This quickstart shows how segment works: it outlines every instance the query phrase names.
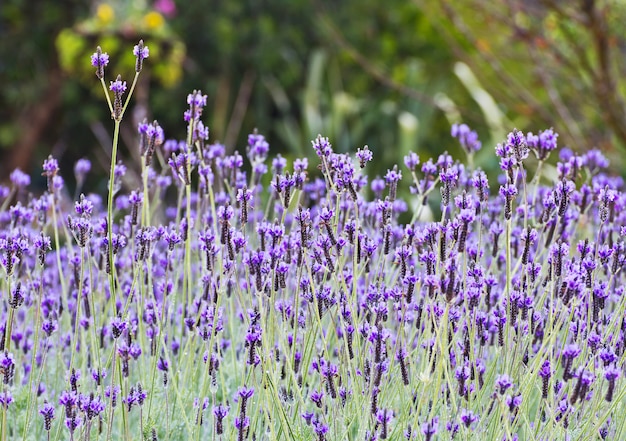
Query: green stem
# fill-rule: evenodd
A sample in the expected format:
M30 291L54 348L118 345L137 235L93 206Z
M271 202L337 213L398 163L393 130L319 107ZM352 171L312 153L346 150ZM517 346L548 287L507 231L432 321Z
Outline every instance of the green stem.
M112 101L111 103L109 92L105 83L104 78L100 78L100 81L103 88L104 94L106 98L109 109L111 113L112 114L113 114L113 110Z
M12 326L14 315L14 309L10 306L9 313L7 324L7 328L5 334L5 340L4 345L5 351L10 352L10 347L12 330ZM10 280L9 282L9 293L10 291Z
M507 322L504 323L505 341L504 351L505 355L505 364L504 368L507 375L509 371L509 366L508 362L509 358L509 328L511 324L510 321L511 317L509 313L510 308L507 306L510 299L512 282L511 265L511 248L510 244L511 240L511 219L507 219L506 224L506 280L505 290L506 310Z
M120 122L123 117L124 114L127 109L128 106L139 77L139 72L136 72L129 92L128 94L120 115ZM107 92L107 100L109 100L109 96Z
M79 337L78 336L80 315L81 309L81 296L83 289L83 273L84 269L83 265L84 259L84 248L81 248L81 256L80 281L75 281L78 286L76 304L76 314L74 328L74 337L72 341L71 355L70 362L69 371L71 375L74 364L75 348Z
M63 266L61 261L59 232L57 218L57 211L56 198L54 194L52 196L52 205L53 227L55 247L55 251L58 271L59 279L61 285L62 291L61 300L66 307L68 303L67 298L67 289L66 284L65 277L63 273ZM69 328L71 325L71 320L68 314L68 318L67 327Z
M113 398L115 394L115 384L116 366L117 364L113 360L113 370L111 378L110 391L110 405L109 420L108 424L106 440L109 441L112 439L112 432L114 409L113 402ZM117 349L117 338L114 341L114 348L113 357L118 358L115 356Z
M112 229L113 219L113 196L114 192L115 170L117 159L117 155L119 136L120 120L115 120L111 159L109 186L108 195L107 221L108 249L108 257L110 264L109 279L110 297L112 300L115 313L117 316L117 307L115 299L115 267L113 257L113 233Z
M39 334L41 327L41 302L43 281L43 269L40 276L40 287L37 291L37 296L35 318L35 331L33 349L31 359L31 366L35 366L35 362L39 344ZM33 398L33 381L35 376L33 372L29 377L29 395L26 419L23 432L23 441L25 441L28 431L30 422L30 418L33 408L35 405L36 396Z

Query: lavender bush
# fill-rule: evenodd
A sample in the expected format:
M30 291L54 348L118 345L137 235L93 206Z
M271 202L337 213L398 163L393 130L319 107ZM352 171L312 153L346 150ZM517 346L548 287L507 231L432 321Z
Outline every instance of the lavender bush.
M319 172L310 171L307 159L268 158L269 145L261 133L250 134L245 151L249 165L240 153L227 154L224 145L211 143L201 115L208 98L197 90L188 96L186 140L166 140L156 120L138 125L142 186L128 193L120 189L126 166L117 162L117 134L149 50L141 41L134 49L136 74L130 87L119 77L105 86L107 54L98 49L91 60L105 92L115 126L108 196L88 194L69 204L58 162L50 156L42 165L49 189L38 198L27 193L30 178L18 169L11 174L12 187L1 187L2 334L0 353L1 441L9 439L239 440L266 439L324 440L473 439L488 440L623 439L626 419L621 416L626 390L623 386L626 322L622 269L625 262L623 181L605 174L608 161L595 149L580 155L562 149L553 183L543 175L545 161L557 145L557 134L550 129L536 135L515 130L495 150L500 159L499 191L491 193L487 175L444 154L422 164L414 152L404 158L404 170L397 167L370 182L363 171L373 158L367 146L352 156L334 153L329 140L320 136L311 143L319 160ZM471 158L482 144L466 125L454 125L452 132ZM412 178L410 199L399 199L403 172ZM440 193L441 220L428 222L430 202L439 200ZM83 159L73 170L80 185L91 165ZM534 176L527 175L531 152L538 161ZM401 225L399 215L411 221Z

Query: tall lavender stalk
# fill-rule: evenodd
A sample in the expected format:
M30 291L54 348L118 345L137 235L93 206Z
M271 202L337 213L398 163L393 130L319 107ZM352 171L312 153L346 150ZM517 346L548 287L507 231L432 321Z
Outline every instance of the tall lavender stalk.
M109 276L109 294L113 303L114 315L118 314L116 301L114 248L113 223L113 200L115 188L117 157L120 125L133 93L143 66L143 60L149 56L149 50L141 39L132 51L136 58L135 73L130 89L124 101L124 94L127 89L126 82L118 75L115 81L111 82L109 89L113 94L112 102L105 81L105 68L109 61L108 54L102 52L100 46L91 58L92 66L96 68L96 75L100 80L114 124L114 129L112 143L108 192L107 205L107 260L106 265ZM111 438L111 428L110 424L107 439ZM112 388L115 384L115 373L112 377ZM111 406L111 421L113 416L113 406Z

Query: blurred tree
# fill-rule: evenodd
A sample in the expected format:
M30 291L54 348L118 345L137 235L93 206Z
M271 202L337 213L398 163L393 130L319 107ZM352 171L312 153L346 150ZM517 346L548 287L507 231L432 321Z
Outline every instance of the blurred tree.
M384 5L374 0L347 0L342 2L275 0L240 2L217 0L207 3L166 0L112 0L95 2L89 7L68 1L54 4L56 14L30 11L27 0L8 0L0 5L3 22L18 23L26 17L51 22L43 45L34 44L25 29L0 41L0 63L14 73L2 94L13 98L3 110L8 115L24 115L29 102L41 112L46 130L23 130L36 119L28 114L20 127L13 121L0 126L0 143L23 167L35 169L50 152L62 160L62 168L68 171L79 156L88 155L95 160L94 172L105 170L110 146L107 110L89 63L89 56L98 44L111 56L112 64L107 70L107 79L120 72L126 80L132 77L131 47L141 36L152 51L133 106L134 122L127 122L122 126L123 156L134 155L136 142L135 123L143 117L158 119L169 138L184 138L183 116L186 95L193 89L202 89L214 106L204 116L211 130L211 140L223 142L229 149L245 150L246 135L256 128L267 136L274 152L292 155L311 155L310 140L320 133L330 137L337 150L352 151L367 143L376 154L379 174L402 160L402 153L419 148L426 156L456 146L449 138L449 126L459 118L459 109L482 135L489 136L483 117L471 95L453 73L454 57L429 14L402 0L390 0ZM19 38L33 45L29 60L38 60L38 75L24 79L19 72L28 63L13 64L12 57ZM39 104L46 86L56 94L55 112ZM17 162L11 158L0 165L4 177ZM54 69L58 78L56 85L47 85ZM37 22L30 21L30 28L39 30Z
M432 18L413 3L398 1L390 3L349 1L340 3L326 3L318 8L317 18L328 46L334 48L350 94L356 97L365 96L372 98L370 103L377 111L374 117L377 121L363 137L379 141L372 148L381 154L385 167L400 161L407 150L419 150L423 156L436 155L448 149L460 153L449 137L450 127L453 122L458 122L458 110L464 110L465 121L477 128L484 137L489 137L483 117L468 92L455 76L453 68L456 59ZM386 112L393 118L381 118ZM444 102L451 104L454 109L447 108Z
M48 136L62 105L62 84L64 79L54 47L54 39L50 37L58 34L62 29L73 24L77 18L85 14L87 8L83 1L75 0L63 0L52 2L34 2L27 0L4 0L0 6L0 79L2 83L0 90L0 145L4 148L11 147L10 155L4 157L0 169L0 176L7 176L7 172L18 166L26 168L36 147L42 138Z
M86 106L97 106L99 110L92 111L88 122L80 118L77 122L89 126L102 147L97 156L106 170L111 143L109 136L110 128L105 123L108 118L102 116L104 97L100 83L94 80L94 69L87 61L98 45L108 54L111 61L107 69L106 77L109 81L119 74L130 83L135 74L135 58L131 49L141 39L147 41L150 55L146 63L150 67L143 71L133 96L131 118L127 118L128 123L122 126L121 135L132 158L139 164L139 152L136 148L136 126L145 119L152 119L153 114L150 103L151 87L159 94L167 94L171 88L179 83L182 77L182 67L186 54L185 43L172 30L166 19L166 15L175 13L172 9L168 9L162 0L151 7L145 0L110 0L96 3L92 15L61 31L55 39L61 67L76 81L66 84L67 102L78 100L77 106L85 106L84 100L85 88L93 92L94 103ZM81 130L76 126L75 131Z
M214 110L209 120L213 139L220 139L230 148L244 149L245 135L255 126L267 136L274 149L295 155L310 154L310 140L320 132L328 136L340 151L354 150L366 143L379 155L381 169L401 160L401 152L419 147L436 152L449 140L450 122L437 104L436 95L444 93L454 96L460 106L477 109L469 94L455 77L452 69L454 58L428 16L415 5L397 0L382 4L376 1L317 2L313 1L265 0L254 2L213 2L211 14L204 14L202 5L190 4L181 9L173 27L180 33L195 36L187 41L190 58L182 85L186 89L202 87L214 100ZM466 112L480 116L468 118L476 125L484 126L480 112ZM203 72L202 82L198 84L196 72Z
M470 0L463 2L442 1L438 2L416 2L424 12L429 15L450 44L458 57L466 62L518 127L535 130L552 125L561 135L560 142L582 150L596 145L613 156L626 150L626 109L623 101L626 84L622 79L625 68L626 36L623 31L623 24L626 17L626 2L619 0L589 0L571 1L549 0Z

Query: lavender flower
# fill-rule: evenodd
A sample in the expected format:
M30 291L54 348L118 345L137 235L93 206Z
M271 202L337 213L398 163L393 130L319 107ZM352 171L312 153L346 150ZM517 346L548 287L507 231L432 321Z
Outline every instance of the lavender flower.
M399 172L396 165L392 170L388 170L385 176L385 180L389 188L389 197L392 202L396 199L397 189L398 183L402 178L402 174L400 170Z
M379 426L380 424L380 439L387 439L389 429L388 424L392 421L393 417L393 412L387 409L379 409L376 415L376 419Z
M105 409L105 405L100 398L91 393L89 397L85 397L81 404L81 408L85 414L87 420L91 420L101 414Z
M460 413L460 419L462 423L466 428L470 428L473 424L479 420L479 417L471 411L470 411L466 409L462 409Z
M522 161L528 157L529 152L528 145L526 141L526 137L518 130L514 128L513 132L509 133L507 137L507 145L509 150L516 159L517 163L521 163Z
M516 187L513 185L504 185L506 186L501 186L499 192L500 196L504 198L505 202L504 215L505 219L507 220L511 219L512 215L512 205L514 197L516 196L518 192Z
M531 132L526 135L526 141L528 146L535 154L538 159L543 161L548 158L550 152L556 149L558 135L551 129L540 131L538 135L533 135Z
M135 70L138 73L142 71L143 65L143 60L149 57L149 50L147 46L145 46L143 40L140 40L138 44L134 46L133 51L133 55L136 57Z
M371 161L373 157L372 153L367 145L365 145L362 149L358 149L356 155L356 156L359 161L359 165L362 170L365 167L366 163Z
M466 124L456 124L456 123L452 125L451 132L452 137L457 138L465 151L469 154L477 151L481 149L482 143L478 140L478 136L476 132L471 130Z
M507 395L505 398L505 403L509 409L509 412L513 414L517 411L522 402L522 396L523 395L519 394L514 396Z
M317 155L321 158L326 158L330 156L333 151L330 143L328 139L319 135L312 143L314 149Z
M407 168L412 172L414 173L418 166L420 162L420 158L419 157L416 153L412 152L409 153L409 154L404 157L404 163Z
M616 380L621 374L621 370L615 367L610 366L605 369L604 375L609 384L605 398L606 402L611 402L614 394Z
M241 405L240 410L241 413L244 414L246 413L246 409L247 401L248 400L254 395L254 388L248 388L244 386L244 387L239 388L237 395L239 396Z
M47 402L46 401L39 410L39 414L43 417L44 421L44 429L47 433L50 431L54 417L55 409L53 405Z
M18 188L23 188L29 186L31 182L30 176L21 171L18 167L12 172L9 177L14 186Z
M207 105L207 95L203 95L201 91L195 89L187 98L187 102L189 106L189 110L185 114L185 121L189 121L192 119L197 120L201 117L203 108Z
M431 441L438 432L439 424L439 417L434 417L433 419L422 424L421 431L424 436L426 441Z
M114 94L113 108L113 112L112 117L117 121L121 120L123 109L123 103L122 99L123 95L127 88L126 81L122 81L120 76L118 75L115 81L112 81L110 85L110 89Z
M6 410L13 401L13 397L10 391L6 390L4 392L0 393L0 405Z
M144 119L144 122L140 123L138 127L138 131L140 136L140 154L146 158L145 161L146 166L151 165L151 159L155 151L155 149L164 143L164 134L163 130L156 120L151 123L147 123Z
M82 183L84 180L86 175L90 172L91 168L91 162L85 158L80 158L75 164L74 169L74 173L77 181Z
M504 395L507 390L511 387L513 386L513 384L509 376L505 374L497 377L496 380L495 385L496 383L496 389L500 395Z
M315 433L316 433L317 439L319 441L323 441L326 439L325 436L329 429L328 425L324 424L323 423L319 421L315 421L313 424Z
M542 398L544 399L548 398L548 390L549 380L552 374L551 365L550 361L547 360L543 363L538 375L542 378Z
M168 382L168 376L167 376L169 369L169 365L168 361L164 358L160 356L157 362L157 369L163 372L163 382L164 386L166 386Z
M127 323L125 321L118 317L115 318L110 322L113 337L116 339L119 338L127 327Z
M563 377L564 380L568 380L570 377L573 359L574 360L581 352L580 348L575 344L568 344L564 349L562 355L562 362L564 366Z
M238 432L238 441L242 441L246 436L246 429L249 427L250 423L250 418L246 416L245 417L239 416L238 415L235 419L234 424Z
M224 430L223 423L224 418L228 415L229 411L229 406L225 406L221 404L213 407L213 413L216 419L216 435L222 435Z
M107 53L103 53L101 48L102 47L98 46L96 51L91 57L91 65L96 68L96 76L100 79L104 79L104 68L108 65L109 61L109 57Z

